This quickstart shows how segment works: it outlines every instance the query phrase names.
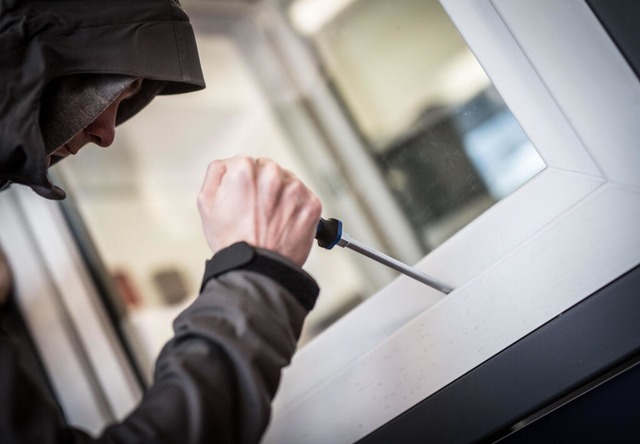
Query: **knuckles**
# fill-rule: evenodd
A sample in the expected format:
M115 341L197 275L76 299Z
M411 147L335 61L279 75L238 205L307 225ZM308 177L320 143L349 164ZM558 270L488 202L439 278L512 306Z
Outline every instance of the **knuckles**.
M319 198L298 178L291 172L283 168L273 160L265 158L256 159L248 156L238 156L233 158L209 162L204 185L197 197L197 207L204 223L212 215L220 212L221 208L215 208L217 192L233 194L239 202L246 202L246 197L258 189L262 198L258 199L259 205L250 211L272 215L265 220L270 220L272 225L278 220L288 220L288 228L297 227L294 231L306 238L310 231L314 231L322 212L322 205ZM251 217L244 206L242 215L237 215L233 217Z
M307 223L313 224L314 228L317 224L319 220L322 213L322 205L319 199L315 195L311 195L307 200L304 207L303 211L301 211L301 217L303 217Z

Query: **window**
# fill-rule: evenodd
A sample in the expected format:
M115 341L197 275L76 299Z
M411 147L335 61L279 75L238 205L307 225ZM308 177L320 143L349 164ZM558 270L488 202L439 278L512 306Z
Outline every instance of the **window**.
M443 299L401 277L348 314L295 356L291 368L286 369L265 443L303 440L307 442L355 442L377 429L566 310L639 263L640 236L636 227L640 212L638 164L640 155L637 149L640 87L639 81L585 3L541 2L537 0L445 0L441 2L544 160L546 168L424 258L417 266L436 273L457 288ZM473 418L460 418L459 427L473 427Z
M403 0L402 5L383 1L352 1L313 29L304 28L295 12L304 6L318 9L324 2L229 7L193 5L195 24L208 88L203 92L177 97L158 97L145 111L118 129L115 145L106 150L88 148L79 156L61 163L59 170L120 292L141 347L143 367L150 369L156 354L171 334L171 319L196 296L207 251L194 201L209 161L242 153L275 158L307 181L323 200L327 217L340 217L350 235L406 262L413 264L495 203L512 192L545 167L543 162L437 1ZM393 279L396 273L351 252L314 250L307 267L324 289L318 305L306 323L301 346ZM250 17L279 15L266 30L256 29ZM287 57L290 45L297 45L309 58ZM311 70L318 74L312 83L296 78Z
M108 268L129 298L123 323L145 324L144 316L164 319L132 333L130 343L147 341L140 360L150 359L159 337L145 338L144 334L170 335L166 322L198 282L205 256L197 219L187 220L183 215L194 211L199 172L186 178L175 170L174 148L188 146L196 149L181 152L185 164L202 168L212 157L235 154L254 141L277 149L268 153L304 175L326 202L327 211L345 220L352 235L408 261L421 259L416 266L457 287L448 297L401 276L367 299L393 275L371 284L380 267L358 261L349 253L315 251L310 263L324 288L320 316L308 324L322 327L353 305L359 304L300 350L284 376L266 443L291 441L352 442L424 399L639 263L640 235L636 227L640 214L640 175L638 81L586 5L530 0L442 0L444 6L547 167L485 211L422 259L424 244L391 185L397 174L386 175L377 156L380 140L368 133L332 76L323 77L322 58L312 39L291 30L287 5L261 9L242 3L226 4L190 2L203 51L232 61L205 67L207 73L241 85L240 91L214 87L193 104L175 98L159 99L152 106L169 111L171 120L148 110L122 129L117 148L89 151L59 167ZM70 422L96 431L105 423L126 414L141 393L102 309L58 206L18 187L0 200L1 240L10 257L30 265L16 276L26 312L48 368L55 368L53 386L58 387ZM153 261L136 261L133 250L122 254L113 235L131 236L140 249L152 243L165 246ZM475 127L461 139L482 140L511 136L499 113L491 114L503 132ZM145 231L127 232L139 221L156 223ZM210 139L212 128L230 128L225 137ZM123 274L114 258L137 263ZM349 186L354 177L366 184L365 188ZM156 138L159 126L175 128ZM144 129L142 136L133 132L134 125ZM155 290L156 282L172 292ZM482 155L487 141L475 148ZM381 221L396 229L385 231ZM50 310L41 310L46 299Z
M508 195L545 167L543 162L438 1L404 0L390 2L385 0L349 1L298 0L290 3L289 12L294 27L308 39L327 75L327 80L336 92L383 181L392 194L413 231L422 256L435 248L493 204ZM394 228L385 222L384 211L373 203L371 211L386 234ZM393 245L398 241L390 235L386 242Z

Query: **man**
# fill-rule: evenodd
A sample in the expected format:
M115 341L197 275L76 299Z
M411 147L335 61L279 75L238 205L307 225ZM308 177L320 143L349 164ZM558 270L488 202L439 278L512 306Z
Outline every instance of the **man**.
M45 392L21 360L20 349L0 331L0 443L59 443L101 442L120 443L160 442L165 443L258 442L269 420L270 402L279 382L281 368L290 362L304 318L313 306L319 290L315 282L301 268L307 258L321 210L319 201L294 175L269 160L240 157L210 163L197 201L205 237L214 255L207 265L199 298L174 321L175 336L162 351L156 363L154 381L141 402L123 422L109 425L97 439L67 427L56 405L49 402ZM49 180L47 168L91 142L106 148L114 140L115 126L134 115L158 94L183 93L204 87L192 31L186 14L175 0L60 0L52 1L0 0L0 185L6 188L11 182L26 185L45 198L62 199L66 194ZM177 161L181 151L176 147Z

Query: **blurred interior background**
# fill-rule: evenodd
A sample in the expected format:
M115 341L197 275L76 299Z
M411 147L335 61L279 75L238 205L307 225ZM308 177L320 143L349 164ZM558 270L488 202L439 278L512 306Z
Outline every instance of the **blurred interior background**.
M182 4L192 18L207 83L205 91L174 97L158 97L146 110L118 129L115 143L108 149L93 147L55 167L55 172L67 185L70 196L66 204L68 211L79 213L113 283L114 299L144 368L150 369L156 354L171 334L171 321L197 295L205 260L211 256L201 231L196 198L209 161L241 154L273 158L302 178L322 198L325 217L340 218L351 236L407 263L415 263L485 211L542 170L545 165L437 0L182 0ZM300 347L394 278L395 272L340 248L327 251L314 247L305 268L317 279L322 289L318 304L306 322Z

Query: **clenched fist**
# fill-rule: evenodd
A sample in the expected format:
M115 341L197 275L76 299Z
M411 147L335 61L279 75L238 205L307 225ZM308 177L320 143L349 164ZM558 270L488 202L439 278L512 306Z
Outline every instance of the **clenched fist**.
M319 199L292 173L271 160L262 158L236 157L229 159L213 161L209 166L198 199L198 206L206 240L213 253L240 241L277 252L302 266L308 257L322 209Z

